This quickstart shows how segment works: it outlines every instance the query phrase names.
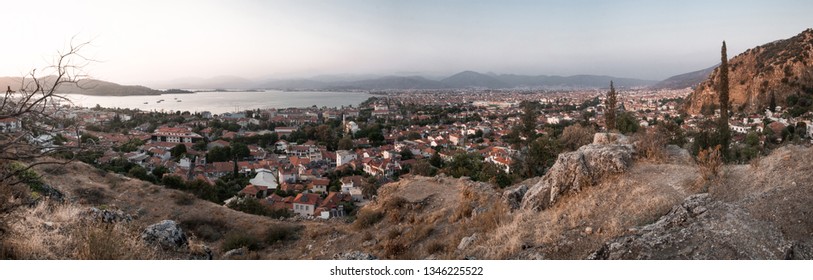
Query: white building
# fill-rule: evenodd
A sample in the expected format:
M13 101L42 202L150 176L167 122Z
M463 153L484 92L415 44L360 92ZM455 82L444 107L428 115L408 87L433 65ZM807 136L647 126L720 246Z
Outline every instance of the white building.
M276 177L271 170L265 169L257 169L256 171L257 173L254 178L249 181L250 184L257 186L265 187L270 190L276 190L278 186L277 178Z
M356 159L356 154L350 151L346 150L339 150L337 151L336 152L336 166L338 167L350 162Z
M15 118L3 118L5 119L0 119L0 132L6 133L9 132L15 132L22 128L20 120Z

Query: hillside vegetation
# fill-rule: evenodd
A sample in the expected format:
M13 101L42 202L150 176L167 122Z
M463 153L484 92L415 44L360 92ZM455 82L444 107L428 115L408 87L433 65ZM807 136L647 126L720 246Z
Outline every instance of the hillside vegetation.
M718 174L709 177L701 176L699 167L684 150L674 147L665 148L661 157L643 157L638 148L625 168L602 170L593 168L592 161L601 161L609 146L626 144L601 143L585 146L577 151L561 154L560 158L580 158L584 162L565 160L557 161L549 175L570 170L575 173L528 180L505 190L464 178L408 176L382 187L376 200L362 207L354 218L326 220L276 219L242 213L213 203L196 199L185 193L99 170L82 163L36 167L44 182L64 193L64 203L42 198L30 206L19 208L9 219L3 232L2 247L3 258L30 259L190 259L205 258L209 251L214 258L261 259L370 259L747 259L811 258L813 239L813 179L813 147L785 146L748 165L724 165ZM145 242L139 236L146 226L163 220L175 220L189 237L188 247L169 251ZM545 200L544 207L525 207L521 205L544 205L527 201L564 178L584 178L579 188L557 189ZM93 218L91 207L110 211L129 218L111 223ZM582 172L569 164L584 164Z

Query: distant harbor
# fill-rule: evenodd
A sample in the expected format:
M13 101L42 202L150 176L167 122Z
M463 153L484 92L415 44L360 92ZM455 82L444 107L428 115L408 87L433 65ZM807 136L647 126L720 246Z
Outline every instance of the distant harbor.
M191 94L165 94L153 96L95 96L76 94L70 94L66 95L76 106L95 107L97 104L102 107L113 108L123 108L138 109L146 111L183 111L198 112L207 111L217 114L251 109L276 108L323 106L331 107L356 106L373 95L363 92L310 92L304 91L296 92L274 91L246 91L242 92L199 92Z

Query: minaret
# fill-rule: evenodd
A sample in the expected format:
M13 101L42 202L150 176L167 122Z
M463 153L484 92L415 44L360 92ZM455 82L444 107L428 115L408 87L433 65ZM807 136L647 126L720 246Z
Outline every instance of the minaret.
M346 115L346 113L345 115L343 111L342 113L342 131L346 133L347 133Z

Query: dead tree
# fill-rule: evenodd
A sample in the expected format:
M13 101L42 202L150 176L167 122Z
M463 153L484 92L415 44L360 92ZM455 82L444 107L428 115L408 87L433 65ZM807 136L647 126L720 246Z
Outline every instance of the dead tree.
M14 126L3 126L0 130L0 187L10 186L20 183L19 174L37 165L50 164L65 164L72 159L55 159L53 155L64 152L70 152L74 154L83 148L77 140L77 145L54 145L48 142L61 130L67 130L70 120L66 119L69 100L59 93L60 88L70 85L81 88L80 81L88 77L84 70L86 66L94 61L82 55L81 51L91 43L85 42L76 44L72 41L67 50L58 51L51 65L41 69L34 69L18 79L17 85L6 85L7 90L0 101L0 121ZM12 162L24 162L25 169L9 168Z

